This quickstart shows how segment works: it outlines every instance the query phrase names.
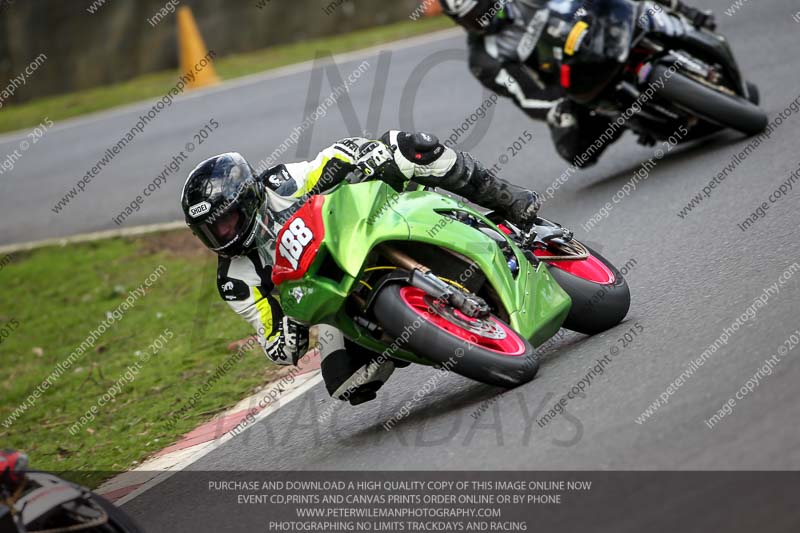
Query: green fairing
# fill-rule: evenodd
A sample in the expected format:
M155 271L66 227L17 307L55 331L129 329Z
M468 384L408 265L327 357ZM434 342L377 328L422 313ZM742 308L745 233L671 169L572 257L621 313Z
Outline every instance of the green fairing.
M503 254L493 239L473 227L442 216L437 211L464 211L494 227L491 222L469 206L433 192L421 191L398 193L383 182L374 181L354 185L344 184L326 196L322 207L325 232L318 254L302 279L285 281L278 286L281 301L287 314L310 324L328 323L338 328L349 338L372 351L383 352L389 346L363 331L343 310L347 295L356 290L368 257L373 248L384 241L410 241L426 243L449 249L475 261L509 314L511 327L537 347L556 333L567 315L571 302L569 297L551 276L544 264L532 265L513 242L509 242L517 257L519 272L514 277ZM316 275L327 252L345 274L339 282ZM423 364L429 362L403 350L390 350L392 356Z

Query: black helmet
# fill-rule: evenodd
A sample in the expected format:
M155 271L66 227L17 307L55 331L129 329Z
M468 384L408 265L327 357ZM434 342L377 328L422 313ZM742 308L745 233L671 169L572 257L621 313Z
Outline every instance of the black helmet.
M181 200L181 206L184 213L186 222L196 236L211 250L222 256L231 257L243 254L253 245L256 235L262 226L257 219L267 212L263 208L265 197L263 185L255 177L252 169L245 159L238 153L225 153L203 161L189 175L184 185Z
M477 33L485 33L490 32L495 20L506 15L506 8L511 0L440 0L444 13L453 19L456 23L460 25L470 32Z

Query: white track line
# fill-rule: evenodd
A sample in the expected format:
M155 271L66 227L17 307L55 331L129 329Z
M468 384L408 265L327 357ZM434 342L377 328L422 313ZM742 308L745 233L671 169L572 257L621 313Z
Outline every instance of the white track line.
M9 254L22 251L28 251L43 247L52 246L65 246L69 244L88 242L112 238L135 236L158 232L175 230L187 227L184 221L173 222L139 226L129 228L108 230L58 238L53 238L42 240L11 244L0 246L0 254Z
M276 412L282 407L287 405L322 381L321 373L317 371L307 374L307 379L283 396L278 402L255 415L254 420L240 433L233 437L228 431L218 439L192 447L193 452L178 461L167 470L157 474L151 479L127 495L115 502L116 506L122 506L173 476L176 473L185 469L209 453L215 450L225 443L234 438L238 437L251 430L259 422ZM148 466L166 458L156 458L151 462L147 462L130 473L134 474L138 471L147 471ZM168 455L178 455L187 450L180 450ZM298 382L301 376L297 378Z

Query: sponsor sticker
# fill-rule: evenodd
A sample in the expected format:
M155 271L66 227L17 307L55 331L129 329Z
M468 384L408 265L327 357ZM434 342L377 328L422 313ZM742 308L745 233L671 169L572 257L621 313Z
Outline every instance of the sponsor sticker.
M564 52L568 55L573 55L579 48L588 28L588 24L583 21L578 21L573 27L569 34L564 47Z
M189 212L190 216L196 218L210 211L211 205L209 202L205 201L194 205L190 207Z

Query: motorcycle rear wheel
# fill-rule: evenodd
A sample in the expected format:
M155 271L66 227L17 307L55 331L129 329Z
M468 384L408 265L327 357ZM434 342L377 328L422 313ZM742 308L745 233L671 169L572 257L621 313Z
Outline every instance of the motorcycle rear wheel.
M590 252L590 257L584 260L546 262L547 256L536 252L537 258L547 263L550 273L573 301L563 327L567 329L588 335L593 335L607 330L621 323L629 311L630 303L630 290L624 277L615 266L588 246L582 245Z
M750 136L760 133L768 126L768 115L753 103L742 97L725 94L710 87L679 72L673 72L668 76L669 68L664 64L655 65L649 77L651 81L664 80L664 87L658 91L659 95L671 101L679 107L697 116L719 125L731 128Z
M760 104L760 91L757 85L751 81L747 81L748 97L749 101L756 106Z

